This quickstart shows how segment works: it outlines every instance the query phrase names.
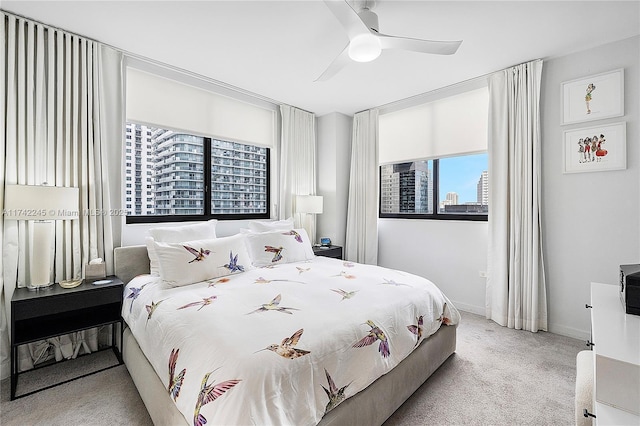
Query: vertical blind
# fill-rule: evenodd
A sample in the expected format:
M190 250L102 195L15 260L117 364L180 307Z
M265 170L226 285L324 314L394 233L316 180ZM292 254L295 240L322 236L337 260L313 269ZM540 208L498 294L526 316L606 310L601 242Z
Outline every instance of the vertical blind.
M128 67L126 89L126 116L128 121L152 125L230 140L255 144L271 147L275 147L276 123L276 114L274 110L264 108L180 82L133 68Z
M487 87L483 87L389 113L379 116L379 163L384 164L421 159L438 158L487 150L488 92Z

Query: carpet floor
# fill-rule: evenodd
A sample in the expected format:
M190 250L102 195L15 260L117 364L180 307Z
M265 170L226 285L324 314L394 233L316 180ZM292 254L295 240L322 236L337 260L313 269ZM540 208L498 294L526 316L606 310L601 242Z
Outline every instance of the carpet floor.
M462 320L458 330L457 350L386 422L384 426L433 425L574 425L575 355L585 347L581 341L549 333L531 333L504 328L477 315L462 312ZM113 368L52 388L10 402L10 380L3 380L0 385L0 425L11 425L152 425L151 420L124 365ZM102 352L21 375L18 390L19 395L38 384L42 386L53 379L58 380L68 372L79 371L92 367L101 368L114 360L112 351Z

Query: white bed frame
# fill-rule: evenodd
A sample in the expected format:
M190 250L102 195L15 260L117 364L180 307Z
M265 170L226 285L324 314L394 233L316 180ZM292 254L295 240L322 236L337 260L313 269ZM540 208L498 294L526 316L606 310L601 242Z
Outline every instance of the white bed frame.
M319 425L324 426L349 425L380 425L412 395L433 373L442 364L456 351L456 326L443 326L435 334L424 340L413 352L391 371L378 379L367 388L344 401L322 418ZM155 425L189 425L171 399L164 385L143 353L128 327L124 332L122 353L125 364ZM115 249L115 274L126 284L135 276L149 273L149 260L145 246L130 246Z

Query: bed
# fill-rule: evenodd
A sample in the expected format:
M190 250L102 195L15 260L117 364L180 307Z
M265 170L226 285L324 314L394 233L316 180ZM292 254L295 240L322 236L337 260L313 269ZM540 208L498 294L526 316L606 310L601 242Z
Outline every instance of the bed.
M391 320L387 314L375 316L381 306L366 314L349 304L365 297L367 291L386 292L388 299L408 306L401 295L434 285L421 278L402 272L321 257L256 269L179 288L168 288L156 277L149 276L150 262L146 245L115 248L115 272L126 284L123 314L127 326L123 336L123 359L155 425L254 424L316 424L325 425L382 424L455 350L458 313L442 293L418 311L413 308L400 320ZM255 334L231 346L228 339L207 340L206 347L218 345L226 351L241 345L242 355L226 355L225 362L215 361L205 367L193 362L184 368L189 353L193 352L196 326L171 327L182 320L178 315L205 318L196 315L213 315L214 309L219 311L207 323L216 324L215 333L231 333L217 327L228 320L237 331L250 332L255 327ZM314 307L322 302L347 312L346 318L338 318L337 323L348 323L350 315L354 317L352 329L341 333L340 350L328 345L337 339L317 338L321 325L314 328L309 318L322 316ZM326 361L324 366L313 366L312 359L322 352L348 354L353 364L340 367L334 361ZM250 400L264 379L265 388L274 380L282 389L265 389L268 397L257 403ZM243 364L247 360L255 364L253 372L246 378L223 364ZM365 288L357 285L358 278L383 273ZM175 335L177 329L187 330L187 335L161 344L165 335ZM297 372L285 378L273 379L278 368ZM310 390L299 388L297 382L310 382ZM131 297L134 291L145 285L145 291ZM311 290L310 299L306 301L302 295ZM392 339L391 335L402 335L404 340ZM277 395L285 400L268 402ZM187 385L186 375L191 375L190 389ZM285 321L286 327L279 325L276 321ZM234 299L226 308L223 302ZM176 383L184 379L178 387L176 399Z

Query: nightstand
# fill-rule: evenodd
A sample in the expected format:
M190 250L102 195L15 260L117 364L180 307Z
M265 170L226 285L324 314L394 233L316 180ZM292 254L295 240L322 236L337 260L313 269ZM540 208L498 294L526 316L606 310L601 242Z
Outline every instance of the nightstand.
M118 360L118 364L28 393L18 396L18 398L92 374L123 364L121 352L117 346L116 332L119 324L120 342L122 342L123 321L121 315L124 283L114 275L105 278L113 281L108 284L97 285L91 284L97 279L85 280L80 286L70 289L65 289L56 284L49 289L35 292L22 287L15 290L11 302L11 400L15 399L18 381L18 346L32 342L105 325L112 325L112 348Z
M341 246L332 245L330 246L313 246L313 251L316 256L320 256L339 259L343 259L343 250Z

